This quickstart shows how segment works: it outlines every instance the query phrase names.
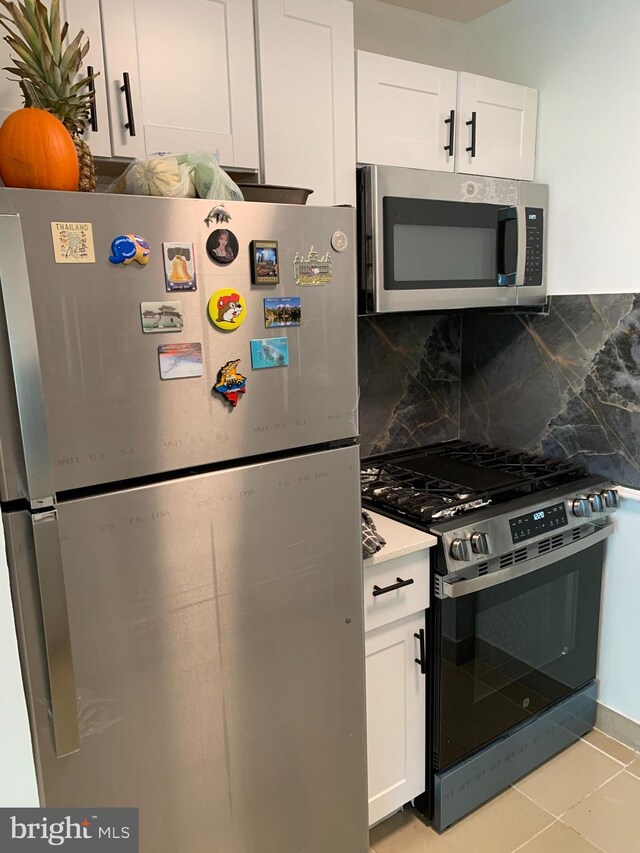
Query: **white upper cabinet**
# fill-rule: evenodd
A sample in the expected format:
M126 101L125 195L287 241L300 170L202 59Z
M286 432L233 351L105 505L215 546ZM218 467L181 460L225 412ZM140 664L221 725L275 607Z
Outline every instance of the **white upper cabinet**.
M79 30L83 29L90 42L90 50L85 58L79 77L87 76L87 70L90 66L98 76L95 82L96 91L94 120L97 125L97 130L89 130L85 138L95 156L111 156L111 148L108 117L99 0L64 0L61 4L61 15L69 24L69 32L72 39ZM0 123L11 113L22 106L22 98L20 89L17 83L8 79L6 72L0 75ZM12 51L4 40L0 42L0 62L3 67L8 65Z
M140 157L159 151L219 151L221 165L255 169L259 167L258 123L252 0L182 0L177 4L172 0L101 0L113 151L115 156Z
M529 180L534 180L538 95L538 90L468 73L460 73L458 89L458 122L457 171L463 173Z
M344 0L257 0L256 11L258 22L258 59L260 75L264 179L267 183L305 187L315 190L308 203L320 205L355 204L355 91L353 57L354 40L352 2Z
M356 51L357 102L357 160L361 163L409 167L454 172L455 119L457 72L362 51Z

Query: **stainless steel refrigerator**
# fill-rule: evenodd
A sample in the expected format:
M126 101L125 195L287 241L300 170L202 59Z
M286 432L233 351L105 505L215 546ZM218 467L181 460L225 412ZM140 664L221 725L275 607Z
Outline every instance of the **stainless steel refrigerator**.
M211 202L1 189L0 199L0 491L20 649L42 805L57 806L139 806L142 853L362 853L368 849L357 423L354 211L230 202L213 212ZM223 289L228 302L244 302L242 323L215 326L208 314L209 299ZM267 298L299 299L299 325L267 327ZM257 241L278 243L279 283L252 284L275 271L260 267ZM234 370L247 380L235 396L216 392L221 367L240 359ZM225 229L233 258L213 259L211 234ZM153 312L180 314L180 327L143 328ZM190 256L175 269L167 244ZM256 343L275 338L262 365ZM136 251L126 264L114 241Z

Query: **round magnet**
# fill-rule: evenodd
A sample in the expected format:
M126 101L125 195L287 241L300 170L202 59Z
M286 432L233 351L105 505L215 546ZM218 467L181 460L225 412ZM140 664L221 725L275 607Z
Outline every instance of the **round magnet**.
M338 252L342 252L346 250L348 246L348 239L345 233L337 229L333 234L331 238L331 244L333 249Z
M122 264L127 265L135 261L141 265L145 265L149 262L150 254L150 246L147 240L139 235L131 234L120 235L113 240L111 246L111 255L108 260L113 264Z
M206 250L211 260L219 264L225 265L234 261L238 255L239 247L238 241L234 233L227 229L217 229L209 235L206 244Z
M227 331L232 331L239 327L244 321L246 317L246 303L242 295L233 289L220 289L213 294L208 303L208 313L212 323L222 330Z

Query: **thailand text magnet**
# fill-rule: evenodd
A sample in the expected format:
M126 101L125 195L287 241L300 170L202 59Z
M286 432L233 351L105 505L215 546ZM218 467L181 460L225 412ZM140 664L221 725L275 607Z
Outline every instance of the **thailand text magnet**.
M55 262L59 264L64 263L95 263L95 255L92 228L92 224L87 222L51 222Z

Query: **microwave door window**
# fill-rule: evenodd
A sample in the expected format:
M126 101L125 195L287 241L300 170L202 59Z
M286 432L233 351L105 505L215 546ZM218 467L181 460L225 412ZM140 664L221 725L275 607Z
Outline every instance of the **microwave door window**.
M474 281L479 283L496 279L496 229L421 225L395 225L394 230L394 280L405 282L449 282L456 283Z
M383 201L384 261L384 289L389 290L422 290L484 288L497 286L498 243L502 235L498 228L501 206L492 204L443 201L425 199L385 197Z

